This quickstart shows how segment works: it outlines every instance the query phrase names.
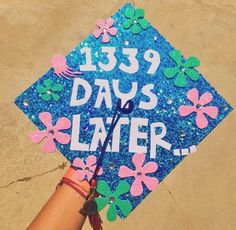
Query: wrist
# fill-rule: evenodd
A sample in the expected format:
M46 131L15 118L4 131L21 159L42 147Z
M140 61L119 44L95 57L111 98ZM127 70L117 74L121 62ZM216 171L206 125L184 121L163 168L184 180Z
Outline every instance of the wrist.
M80 181L78 179L78 175L77 177L78 172L72 167L69 167L64 175L61 180L57 187L57 188L61 186L62 185L67 186L76 191L82 197L86 200L90 191L90 185L86 180Z

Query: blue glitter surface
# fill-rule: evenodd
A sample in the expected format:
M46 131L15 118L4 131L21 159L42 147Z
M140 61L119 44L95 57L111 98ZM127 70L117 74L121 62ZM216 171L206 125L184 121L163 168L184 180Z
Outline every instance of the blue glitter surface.
M132 117L149 118L149 126L145 127L140 127L140 131L145 131L148 135L147 141L139 140L139 144L150 146L150 124L154 122L163 122L166 126L167 130L166 137L162 138L173 145L170 151L158 146L157 151L156 159L150 159L149 148L145 162L154 161L158 162L158 170L150 176L157 177L160 182L185 158L173 155L173 149L179 149L186 148L192 145L197 145L225 118L232 109L231 107L204 78L201 74L198 81L187 80L187 86L183 88L175 87L173 79L167 79L163 74L163 70L167 67L175 67L174 61L169 57L168 53L174 49L158 31L150 25L147 30L142 30L139 35L133 35L130 30L123 29L124 13L127 7L131 7L131 4L126 4L112 17L115 21L115 26L118 30L117 36L111 38L110 44L102 44L101 38L97 39L92 35L89 36L66 56L68 66L75 70L79 70L79 65L85 64L85 56L81 54L80 50L84 47L91 47L93 64L97 66L97 71L93 72L84 72L80 77L89 82L93 90L92 95L88 102L84 105L76 107L70 107L70 102L73 83L73 78L69 80L57 76L52 69L16 98L16 104L40 130L45 128L38 116L41 112L51 112L53 119L53 124L61 117L65 116L72 121L72 116L76 114L81 114L80 135L80 142L90 144L94 130L94 126L89 125L89 118L94 117L103 117L104 124L106 124L106 117L112 117L116 105L117 99L114 94L112 86L112 79L120 79L119 87L122 92L129 92L132 82L136 81L138 84L138 92L133 100L135 107L134 111L130 114L123 117L129 117L129 121ZM198 128L195 121L196 112L186 117L181 117L178 112L179 105L190 105L191 103L186 96L187 92L193 88L197 88L200 95L208 91L213 95L213 101L208 105L213 105L218 107L219 113L216 119L212 119L208 117L209 125L203 129ZM119 182L118 172L121 165L125 165L134 170L132 159L133 153L128 152L129 133L130 125L124 125L121 130L120 153L106 153L103 164L104 173L99 179L107 181L110 186L111 190L114 190ZM46 102L41 99L37 91L37 86L42 84L45 79L51 79L53 82L62 84L65 90L60 93L60 99L58 102L52 101ZM94 86L95 79L108 79L112 94L113 109L106 108L105 103L103 103L100 109L94 108L99 88L98 86ZM122 71L117 67L119 63L123 62L129 65L127 59L122 53L122 48L138 48L139 71L134 74L128 74ZM141 89L144 85L152 83L155 85L154 91L158 97L158 103L156 108L151 110L144 110L138 108L140 100L149 100L141 93ZM116 68L109 72L104 71L96 64L100 61L106 63L106 54L101 53L101 46L109 46L116 47L116 51L115 55L118 61ZM70 144L64 145L56 143L57 148L71 163L75 157L86 158L90 153L99 157L101 148L94 152L70 151ZM147 49L152 49L159 52L161 63L155 74L148 75L146 71L150 68L150 63L144 60L143 55ZM130 200L134 209L150 192L144 185L144 191L142 195L137 197L132 197L129 193L123 197ZM131 185L134 178L128 178L127 180ZM71 129L64 131L71 135ZM107 124L105 129L109 131L109 124ZM119 212L119 217L124 218L121 212ZM110 167L110 163L114 163L114 167ZM171 99L172 103L167 102ZM23 102L28 101L28 104Z

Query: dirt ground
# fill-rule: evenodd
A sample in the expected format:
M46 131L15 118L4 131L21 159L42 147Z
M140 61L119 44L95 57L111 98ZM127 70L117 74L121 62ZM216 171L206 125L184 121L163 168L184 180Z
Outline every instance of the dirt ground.
M0 226L0 230L21 230L25 229L54 190L56 185L66 169L61 166L65 159L59 152L52 154L42 154L40 146L31 143L28 138L28 134L36 128L19 109L14 105L13 101L16 96L35 81L50 68L50 58L57 53L67 54L80 41L93 31L97 18L105 18L111 15L126 2L117 0L0 0L0 67L1 71L0 80L0 130ZM188 157L160 184L159 189L151 193L125 221L119 220L113 223L109 223L104 219L104 229L143 230L184 230L209 230L236 229L236 195L235 190L236 172L235 168L236 156L236 138L235 112L233 112L198 146L198 152ZM146 12L146 18L177 48L181 50L185 56L194 55L201 60L200 71L215 88L236 108L236 0L137 0L134 5L144 8ZM87 222L84 229L91 229Z

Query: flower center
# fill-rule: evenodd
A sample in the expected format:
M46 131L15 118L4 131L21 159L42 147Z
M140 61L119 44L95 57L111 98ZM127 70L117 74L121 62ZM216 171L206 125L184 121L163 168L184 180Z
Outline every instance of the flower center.
M49 130L48 132L50 136L54 135L54 130Z
M182 72L186 72L184 71L186 70L184 66L181 66L179 70Z
M91 170L90 169L89 167L85 167L84 171L85 169L85 173L86 171L87 173Z
M107 29L105 27L103 30L103 33L107 33Z
M50 94L48 95L52 94L53 90L52 92L52 89L48 89L47 92L47 94Z
M111 196L113 197L109 197L109 202L112 203L115 201L115 197Z
M196 107L199 111L200 110L202 109L202 105L201 104L197 104Z
M137 176L140 178L142 176L142 172L137 172Z
M134 24L137 24L138 21L135 19L133 21Z

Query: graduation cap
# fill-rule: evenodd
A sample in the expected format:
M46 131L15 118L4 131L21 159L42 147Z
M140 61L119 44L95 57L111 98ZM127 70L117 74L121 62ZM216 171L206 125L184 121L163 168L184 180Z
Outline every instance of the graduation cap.
M109 221L115 220L118 214L121 218L127 217L131 211L139 205L150 192L157 188L159 183L188 155L196 151L196 147L228 114L233 109L206 80L197 70L200 63L198 59L193 56L186 58L176 49L145 19L144 10L140 8L136 9L130 4L126 4L111 17L105 20L97 19L95 32L81 42L67 55L55 55L52 59L52 68L32 85L17 97L15 103L39 129L31 134L31 139L36 143L42 142L42 149L46 152L54 152L57 148L72 164L77 169L79 180L90 180L94 177L98 178L97 189L99 196L95 199L99 211L108 205L107 217Z

